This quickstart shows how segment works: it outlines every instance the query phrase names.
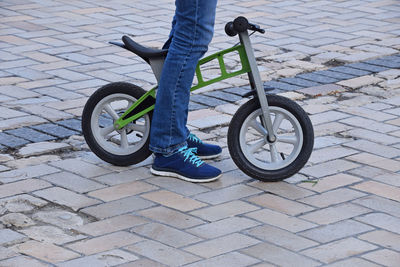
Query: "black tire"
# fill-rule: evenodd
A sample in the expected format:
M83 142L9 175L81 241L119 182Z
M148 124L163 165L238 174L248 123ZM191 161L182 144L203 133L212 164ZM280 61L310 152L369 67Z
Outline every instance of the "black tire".
M295 102L287 98L275 95L267 95L268 104L272 107L275 106L283 109L291 113L296 118L300 125L303 133L303 143L300 152L294 160L288 165L280 169L272 170L259 168L253 164L247 159L242 151L240 144L240 130L246 119L252 113L260 108L260 104L257 98L253 98L240 107L234 115L229 126L228 133L228 146L231 157L237 166L245 173L251 177L259 180L268 182L279 181L289 177L298 172L307 162L312 152L314 143L314 134L312 124L306 112Z
M82 129L84 137L89 147L98 157L107 162L119 166L129 166L143 161L150 156L152 152L148 149L150 137L148 138L142 147L135 152L127 155L116 155L105 150L96 140L92 132L91 123L93 112L97 104L104 98L113 94L126 94L131 96L136 99L138 99L147 92L144 89L132 84L124 82L118 82L114 83L111 83L104 86L97 90L88 100L84 108L82 115ZM152 112L149 112L150 122L152 117Z

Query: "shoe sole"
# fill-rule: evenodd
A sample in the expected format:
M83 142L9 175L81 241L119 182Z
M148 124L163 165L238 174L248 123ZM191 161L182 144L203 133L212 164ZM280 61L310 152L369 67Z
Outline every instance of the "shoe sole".
M177 173L166 171L159 171L152 168L150 170L152 174L160 176L164 176L178 178L185 181L196 183L205 183L214 181L220 178L222 174L221 174L216 177L205 179L195 179L183 176Z
M213 159L218 157L223 153L221 153L217 154L208 156L201 156L197 155L199 158L203 160L208 159Z
M204 160L213 159L218 157L223 153L221 153L217 154L208 156L197 156L201 159ZM152 155L153 160L155 157L154 152Z

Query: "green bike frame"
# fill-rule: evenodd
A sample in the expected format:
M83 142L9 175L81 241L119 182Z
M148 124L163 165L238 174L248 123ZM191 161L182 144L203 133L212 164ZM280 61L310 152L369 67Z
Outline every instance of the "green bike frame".
M246 73L248 73L251 87L255 96L259 101L262 113L260 117L262 125L266 128L268 141L272 143L276 141L276 137L274 134L273 126L267 99L259 71L257 65L249 35L247 30L238 33L240 41L240 45L221 51L199 60L196 70L196 75L198 80L198 84L190 89L193 91L208 85L236 76ZM134 103L114 124L114 128L119 130L154 109L157 86L149 91ZM200 67L206 63L215 59L218 59L221 75L206 82L203 78ZM241 69L230 73L227 70L223 57L223 55L237 51L240 57ZM152 63L150 59L150 64L157 79L159 80L161 73L163 61L155 61Z
M196 68L196 75L198 83L189 90L193 91L203 87L210 85L223 80L243 74L252 72L251 70L247 54L244 45L238 45L218 52L204 58L200 59ZM125 112L119 119L115 121L114 125L115 129L120 130L128 124L138 119L149 112L153 110L155 105L156 91L158 85L149 91L140 98L128 109ZM212 79L205 81L201 72L201 66L215 59L219 60L218 61L221 75ZM233 72L228 72L224 60L224 55L236 52L239 54L241 65L241 69Z

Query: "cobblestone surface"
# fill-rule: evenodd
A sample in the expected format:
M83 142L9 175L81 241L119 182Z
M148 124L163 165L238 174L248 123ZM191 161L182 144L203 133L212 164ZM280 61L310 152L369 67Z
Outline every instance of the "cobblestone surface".
M314 152L306 166L297 175L277 183L260 182L245 175L235 166L228 153L226 136L229 120L244 101L242 95L251 91L245 74L196 91L190 102L189 126L200 138L223 145L223 155L212 164L222 169L223 175L219 181L207 184L193 184L170 178L152 176L149 170L152 158L134 166L118 167L103 162L90 152L81 135L81 114L88 97L99 87L109 82L128 81L149 90L155 83L150 68L134 55L108 43L128 34L143 45L160 48L168 36L174 9L173 1L58 1L2 0L0 5L0 151L0 225L0 266L334 266L397 266L400 261L400 34L400 8L397 1L372 0L368 1L242 1L219 1L215 34L208 53L233 46L238 39L226 36L223 29L226 22L242 14L267 30L267 34L251 36L266 90L294 99L309 113L315 132ZM233 69L238 66L238 58L232 55L226 58L226 65ZM205 69L205 77L212 77L214 70ZM103 123L111 120L107 117L102 117Z

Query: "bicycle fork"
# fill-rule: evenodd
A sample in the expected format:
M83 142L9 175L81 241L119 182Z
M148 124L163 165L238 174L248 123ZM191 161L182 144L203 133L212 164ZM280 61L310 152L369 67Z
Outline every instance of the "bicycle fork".
M259 100L262 112L262 116L260 118L263 125L267 129L268 135L268 141L272 143L276 141L276 137L274 133L273 126L271 118L270 111L267 99L265 92L254 54L254 51L249 37L248 30L239 33L239 37L240 41L244 48L246 52L247 57L251 72L249 74L250 83L253 90L255 89Z

